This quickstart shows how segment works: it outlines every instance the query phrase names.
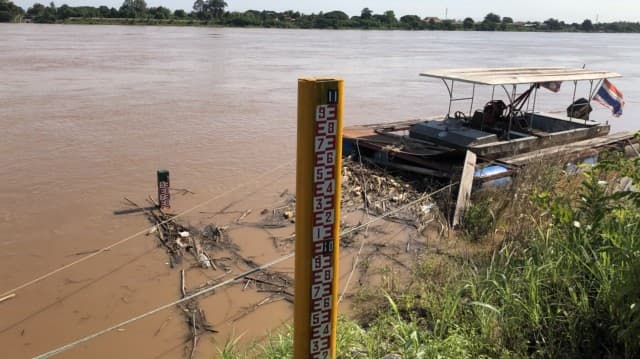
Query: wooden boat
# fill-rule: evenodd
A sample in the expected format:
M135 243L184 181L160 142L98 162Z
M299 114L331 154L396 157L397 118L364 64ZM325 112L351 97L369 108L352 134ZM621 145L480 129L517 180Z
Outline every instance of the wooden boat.
M620 77L618 73L606 71L558 67L522 68L484 68L441 70L422 73L421 76L443 80L449 95L448 113L443 116L427 119L348 127L344 129L344 153L352 152L385 166L443 178L460 177L463 157L467 151L473 152L479 160L476 173L476 179L489 180L509 175L529 158L552 156L562 153L578 159L592 156L608 146L625 144L633 139L634 132L609 135L610 127L608 123L602 123L588 119L591 108L590 102L605 79ZM573 98L565 114L536 111L537 91L544 86L553 91L566 81L574 85ZM474 109L477 86L490 86L492 97L479 108ZM454 85L460 82L471 85L471 97L454 97ZM589 83L589 90L586 98L576 98L577 84L580 80ZM452 114L452 104L467 100L470 104L468 112L456 111ZM504 89L504 94L500 99L495 93ZM524 91L518 94L518 87L524 87Z

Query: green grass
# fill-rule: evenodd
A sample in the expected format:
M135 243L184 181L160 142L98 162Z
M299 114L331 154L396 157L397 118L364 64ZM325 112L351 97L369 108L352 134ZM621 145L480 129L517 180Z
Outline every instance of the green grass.
M481 200L469 205L463 213L461 218L460 229L464 238L470 241L475 242L479 241L484 238L495 229L495 216L488 200Z

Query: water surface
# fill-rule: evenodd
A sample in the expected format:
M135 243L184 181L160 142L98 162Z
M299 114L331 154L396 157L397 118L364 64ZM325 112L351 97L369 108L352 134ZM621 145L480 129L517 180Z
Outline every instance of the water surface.
M612 81L624 92L627 102L623 118L613 120L606 109L597 108L593 116L601 121L612 120L613 131L639 129L640 67L640 34L586 34L235 29L172 27L1 24L0 29L0 217L0 289L1 293L80 257L74 254L103 247L146 227L142 216L116 217L111 212L122 207L122 196L143 201L147 194L154 194L156 168L170 169L173 186L191 189L197 195L175 197L174 208L181 211L285 163L289 166L202 209L212 211L239 200L243 209L264 206L284 187L293 191L295 144L297 78L311 76L336 76L345 79L345 124L393 121L446 113L446 90L440 81L418 77L418 73L435 68L513 66L566 66L617 71L625 77ZM52 348L176 298L176 276L165 264L167 258L150 237L143 237L19 292L16 299L0 305L0 344L7 357L27 357ZM136 324L122 333L107 336L68 354L75 357L174 357L182 354L183 325L176 314L159 336L152 335L171 313ZM254 336L291 318L289 308L285 305L263 315L264 325L239 324L236 335L248 329ZM563 109L571 102L573 87L566 83L559 95L540 92L540 103L550 109ZM265 262L276 255L256 244L256 254ZM224 295L230 307L235 299L232 290ZM248 232L237 240L249 240L254 233ZM204 219L193 216L195 224Z

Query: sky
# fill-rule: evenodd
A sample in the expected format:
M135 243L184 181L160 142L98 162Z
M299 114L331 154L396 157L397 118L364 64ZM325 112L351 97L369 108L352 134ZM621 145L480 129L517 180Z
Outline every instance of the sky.
M306 14L339 10L343 11L349 15L359 15L363 8L368 7L375 13L382 13L387 10L393 10L397 17L410 14L418 15L422 17L433 16L452 19L463 19L470 16L475 20L481 20L490 12L510 17L517 21L543 21L552 17L569 23L574 22L580 23L585 19L602 22L623 21L640 22L640 0L531 0L527 1L507 0L434 0L429 1L391 0L326 0L322 1L300 0L226 0L229 11L245 11L250 9L282 11L289 10L299 11ZM87 5L92 6L105 5L118 8L122 4L122 0L56 0L56 5L67 4L73 6ZM173 10L179 9L192 10L193 0L146 0L149 6L164 6ZM51 0L12 0L17 4L26 9L37 1L47 4Z

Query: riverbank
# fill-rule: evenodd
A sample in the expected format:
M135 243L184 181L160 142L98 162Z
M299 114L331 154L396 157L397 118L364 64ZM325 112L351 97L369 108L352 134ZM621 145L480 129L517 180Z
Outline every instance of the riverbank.
M506 190L476 193L471 211L458 234L458 240L467 241L463 251L457 253L428 247L411 271L411 278L406 285L392 285L392 279L382 285L361 290L355 301L356 320L343 319L338 326L338 351L341 358L381 357L392 354L400 358L432 357L455 358L474 358L598 357L602 358L637 357L640 353L640 195L637 185L640 181L640 156L629 160L616 153L602 154L599 164L577 175L568 175L560 167L534 166L517 178L512 187ZM291 353L293 333L289 327L253 350L252 355L269 358L287 357ZM244 357L231 341L220 350L228 357ZM478 228L489 229L477 234Z

